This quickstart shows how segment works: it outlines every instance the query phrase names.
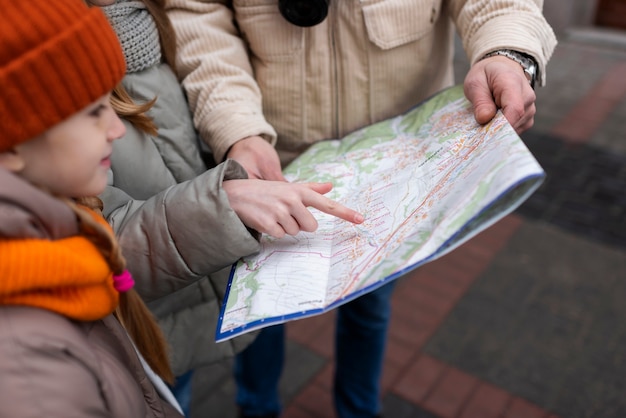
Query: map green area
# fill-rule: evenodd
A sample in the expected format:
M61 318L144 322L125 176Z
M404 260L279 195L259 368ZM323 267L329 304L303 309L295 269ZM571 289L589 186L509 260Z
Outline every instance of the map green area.
M264 235L261 240L262 248L258 254L241 260L233 267L226 298L219 319L216 340L223 341L249 331L270 325L326 312L451 251L519 206L543 181L545 173L500 111L490 123L480 126L476 122L460 85L441 92L407 113L358 130L339 140L322 141L312 146L284 170L285 177L291 182L333 182L334 188L327 196L364 214L365 222L355 225L312 209L319 225L317 231L276 239Z

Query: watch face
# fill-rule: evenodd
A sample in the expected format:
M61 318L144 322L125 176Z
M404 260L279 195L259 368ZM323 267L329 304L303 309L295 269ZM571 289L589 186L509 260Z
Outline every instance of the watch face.
M530 84L532 88L534 88L535 78L535 71L534 67L531 66L530 68L524 69L524 71Z
M525 62L525 66L524 70L526 74L528 74L530 83L532 88L534 89L536 79L537 75L537 67L536 63L532 59L525 57L523 57Z
M523 57L524 59L524 65L528 71L535 72L536 66L534 62L532 60L525 57Z

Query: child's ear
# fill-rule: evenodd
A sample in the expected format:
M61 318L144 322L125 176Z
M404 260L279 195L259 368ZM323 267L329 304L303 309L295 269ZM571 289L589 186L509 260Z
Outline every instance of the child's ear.
M0 166L4 168L9 171L16 173L24 169L25 163L23 159L19 153L14 149L7 150L9 151L0 152Z

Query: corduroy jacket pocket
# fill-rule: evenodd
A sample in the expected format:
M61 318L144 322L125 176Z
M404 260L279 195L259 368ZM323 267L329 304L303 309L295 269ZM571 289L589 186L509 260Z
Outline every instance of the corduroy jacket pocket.
M418 40L425 35L431 32L441 12L441 0L361 0L365 23L370 41L381 49L385 50Z
M241 34L248 45L254 57L262 61L281 61L289 59L302 50L304 33L303 29L288 22L279 12L277 0L241 0L233 2Z

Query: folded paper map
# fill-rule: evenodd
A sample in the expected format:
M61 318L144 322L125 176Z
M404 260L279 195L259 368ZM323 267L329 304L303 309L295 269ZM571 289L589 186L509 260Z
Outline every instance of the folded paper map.
M363 224L355 225L312 209L319 225L317 231L277 239L264 235L261 239L261 251L256 255L244 258L233 266L227 292L218 323L215 340L222 341L255 329L326 312L343 304L451 251L517 208L543 181L545 173L501 113L485 126L477 124L460 85L439 93L407 113L358 130L339 140L322 141L314 145L284 169L284 175L291 182L333 182L334 188L327 196L362 213L365 217Z

